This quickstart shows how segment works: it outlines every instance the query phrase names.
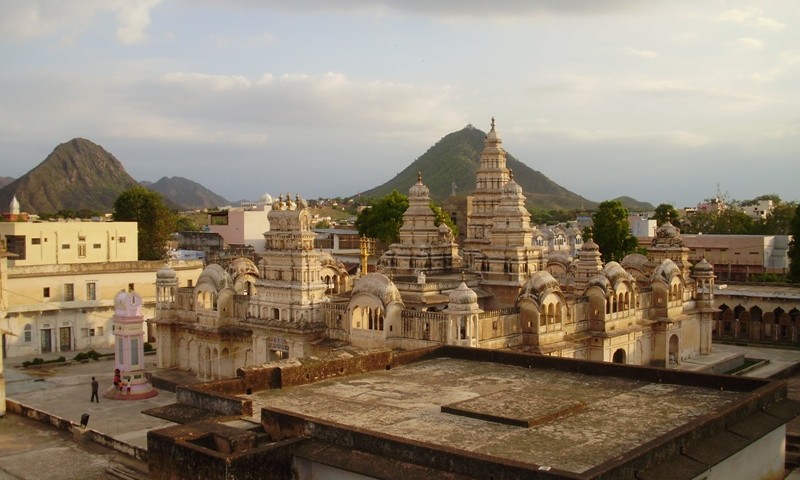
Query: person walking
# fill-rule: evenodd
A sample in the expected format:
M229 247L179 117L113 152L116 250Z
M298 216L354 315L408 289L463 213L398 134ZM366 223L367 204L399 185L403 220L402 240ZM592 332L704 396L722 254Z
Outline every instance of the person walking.
M98 404L99 402L99 397L98 392L99 388L99 384L95 377L92 377L91 385L92 391L91 399L90 402L94 402L95 400Z

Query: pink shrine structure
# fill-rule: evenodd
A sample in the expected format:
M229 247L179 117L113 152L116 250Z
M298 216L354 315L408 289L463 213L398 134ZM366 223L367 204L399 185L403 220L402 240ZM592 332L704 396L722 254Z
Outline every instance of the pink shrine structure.
M115 385L108 389L104 394L105 398L120 400L136 400L155 397L158 393L147 380L145 369L144 352L144 321L141 311L142 299L136 292L123 290L116 295L114 301L115 313L113 317L113 329L116 340L115 355ZM120 375L116 374L117 369Z

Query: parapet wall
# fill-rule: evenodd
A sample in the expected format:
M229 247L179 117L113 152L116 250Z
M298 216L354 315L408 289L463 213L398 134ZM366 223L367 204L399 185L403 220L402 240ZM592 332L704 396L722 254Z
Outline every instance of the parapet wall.
M81 435L85 435L93 442L104 446L139 460L148 461L148 451L140 447L126 443L103 433L90 429L85 429L70 420L62 418L50 413L39 410L11 399L6 398L6 411L11 413L43 423L65 431L77 433Z

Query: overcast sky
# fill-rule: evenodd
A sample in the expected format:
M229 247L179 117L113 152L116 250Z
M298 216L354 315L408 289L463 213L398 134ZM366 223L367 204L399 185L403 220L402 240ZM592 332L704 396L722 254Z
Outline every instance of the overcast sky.
M800 200L800 9L797 1L599 0L436 1L432 0L1 0L0 9L0 176L19 177L43 160L56 145L75 137L89 138L115 155L135 179L155 181L164 176L184 176L232 200L293 192L307 198L350 195L388 181L446 134L472 124L486 132L493 115L507 151L563 186L596 202L625 195L656 204L692 205L720 191L740 200L775 192L785 200Z

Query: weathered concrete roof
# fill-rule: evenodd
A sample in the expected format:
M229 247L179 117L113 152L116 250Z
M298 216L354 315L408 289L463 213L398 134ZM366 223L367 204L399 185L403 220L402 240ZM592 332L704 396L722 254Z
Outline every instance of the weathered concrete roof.
M741 401L747 395L740 392L562 371L535 367L527 368L505 364L446 358L436 358L384 371L335 379L286 389L260 392L252 396L254 412L266 407L352 428L516 462L578 473L594 468L706 415L722 412L729 404Z

